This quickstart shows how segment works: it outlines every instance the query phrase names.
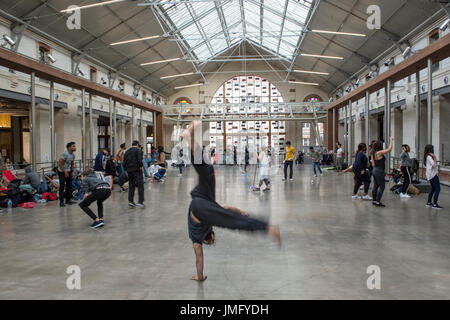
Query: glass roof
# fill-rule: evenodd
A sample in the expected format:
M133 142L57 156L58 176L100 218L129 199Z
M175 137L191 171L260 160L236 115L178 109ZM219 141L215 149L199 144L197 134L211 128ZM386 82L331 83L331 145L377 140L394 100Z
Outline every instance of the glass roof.
M242 41L248 41L274 54L293 60L295 50L314 0L194 0L192 1L182 1L162 5L158 13L159 17L170 27L171 31L178 34L198 63L203 63L227 50Z

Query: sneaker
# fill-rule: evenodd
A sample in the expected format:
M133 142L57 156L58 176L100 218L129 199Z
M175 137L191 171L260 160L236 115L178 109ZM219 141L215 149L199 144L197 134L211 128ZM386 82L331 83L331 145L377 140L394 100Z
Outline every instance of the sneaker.
M282 181L285 181L287 179L283 178L282 177Z
M357 195L353 195L352 198L353 199L361 199L361 196Z
M178 177L182 177L182 174L178 174Z
M129 202L128 205L130 207L136 207L136 204L133 202Z
M373 200L372 197L369 196L369 195L365 195L361 198L364 200Z
M317 174L314 174L314 177L317 177Z
M292 182L294 179L291 178L290 181Z
M437 204L433 204L432 207L434 209L438 209L439 210L444 208L442 207Z
M119 191L119 192L123 193L121 192L126 192L126 190L125 189L121 187Z
M322 176L323 176L323 173L319 174Z
M428 203L424 206L428 207L432 207L432 203Z
M385 205L380 202L379 203L378 201L377 206L381 207L385 207Z
M400 198L411 198L411 196L409 196L409 195L405 193L406 194L400 193Z
M95 229L100 227L104 225L103 221L94 221L90 226L90 228Z
M101 227L103 227L105 224L103 219L98 220L102 223L100 226Z
M135 205L138 207L143 208L146 206L142 203L139 203Z

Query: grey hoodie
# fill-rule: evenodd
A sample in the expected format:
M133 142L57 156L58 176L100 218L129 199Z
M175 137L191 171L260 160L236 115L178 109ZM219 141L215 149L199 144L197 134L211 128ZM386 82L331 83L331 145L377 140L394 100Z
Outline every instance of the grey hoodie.
M105 181L103 181L97 177L94 173L92 173L87 176L84 179L81 184L81 192L85 193L89 192L93 192L98 186L103 185L109 187L109 184Z
M32 170L30 166L27 166L25 169L26 176L25 177L24 184L29 184L35 189L37 189L40 183L40 179L38 174L34 171Z

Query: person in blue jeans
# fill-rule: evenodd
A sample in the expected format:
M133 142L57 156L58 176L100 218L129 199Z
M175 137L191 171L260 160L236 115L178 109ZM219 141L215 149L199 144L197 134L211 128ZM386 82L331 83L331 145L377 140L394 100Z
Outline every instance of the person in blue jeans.
M158 153L156 150L152 155L151 157L144 158L143 161L144 173L145 177L150 178L148 177L152 177L151 176L148 169L155 161L158 154Z
M316 169L317 167L321 175L323 175L320 165L321 154L319 152L315 151L313 147L309 147L310 151L310 156L312 160L314 175L316 177L317 177L317 173Z
M181 178L183 171L184 161L184 157L183 150L181 147L178 154L177 165L179 169L179 175Z

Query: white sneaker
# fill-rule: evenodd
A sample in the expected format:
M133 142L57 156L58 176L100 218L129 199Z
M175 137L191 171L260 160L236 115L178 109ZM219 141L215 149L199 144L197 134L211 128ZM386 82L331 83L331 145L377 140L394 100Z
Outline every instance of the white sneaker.
M285 181L287 179L283 178L282 177L282 181Z
M293 181L295 179L290 179L290 181Z
M405 194L401 193L400 194L400 198L411 198L411 196L406 193Z
M354 195L353 194L352 199L360 199L362 198L358 195Z
M317 174L314 174L314 177L317 177Z
M182 174L178 174L179 177L182 177Z
M373 200L372 197L369 196L369 195L365 195L361 198L364 200Z
M322 176L323 176L323 173L319 174Z

